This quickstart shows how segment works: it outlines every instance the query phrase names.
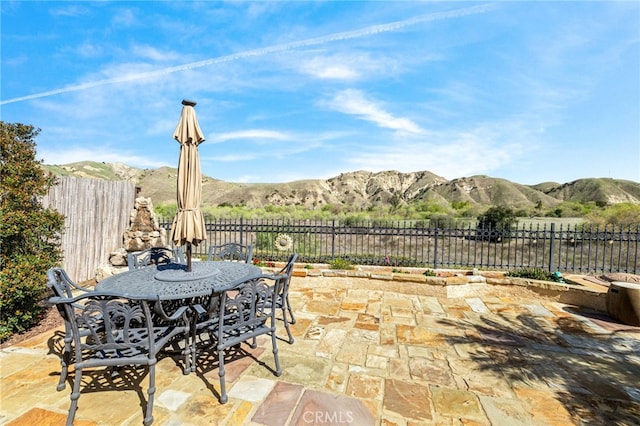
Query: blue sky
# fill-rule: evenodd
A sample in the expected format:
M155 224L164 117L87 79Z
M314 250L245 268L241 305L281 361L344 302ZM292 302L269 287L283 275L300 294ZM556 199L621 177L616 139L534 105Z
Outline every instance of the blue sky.
M197 100L196 113L207 140L199 146L204 175L231 182L277 182L332 177L344 172L396 170L406 172L427 170L448 179L483 174L529 185L552 180L561 183L589 177L607 177L640 181L640 2L634 1L610 2L419 2L401 1L253 2L107 1L95 2L1 1L1 116L3 121L30 124L43 130L37 138L38 158L51 165L78 161L121 162L138 168L177 167L179 145L171 138L180 115L182 99Z

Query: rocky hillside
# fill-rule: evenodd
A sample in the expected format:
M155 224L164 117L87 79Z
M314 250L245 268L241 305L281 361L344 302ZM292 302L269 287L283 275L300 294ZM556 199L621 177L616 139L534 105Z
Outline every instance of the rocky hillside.
M326 180L304 180L275 184L254 184L232 183L203 176L203 206L216 206L222 204L256 207L268 205L297 205L310 207L328 205L346 205L358 208L395 203L410 203L422 201L438 201L444 204L456 202L467 202L472 205L488 206L493 205L506 205L517 209L537 206L546 209L564 201L587 202L591 201L601 204L611 204L625 202L640 204L640 182L602 178L582 179L563 184L548 182L532 185L524 185L501 179L481 175L456 179L450 181L427 171L404 173L389 171L375 173L364 171L348 172ZM92 178L134 181L141 190L141 196L150 197L155 205L175 203L177 169L165 167L157 169L138 169L119 164L82 162L58 166L44 166L55 174Z

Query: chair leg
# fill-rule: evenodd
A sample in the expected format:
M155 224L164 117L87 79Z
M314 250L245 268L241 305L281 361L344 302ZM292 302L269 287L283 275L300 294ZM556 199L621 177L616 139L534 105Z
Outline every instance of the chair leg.
M143 424L146 426L150 426L153 422L153 416L152 409L153 411L154 398L156 390L155 383L155 364L151 364L149 367L149 381L148 396Z
M191 342L186 343L190 345L191 345L191 363L190 368L191 372L195 372L196 370L196 364L197 352L196 348L197 342L197 328L194 320L194 323L192 327L191 336Z
M281 308L282 312L282 318L288 337L288 341L289 345L294 343L294 339L291 332L290 327L290 322L287 317L287 310L284 304L283 304Z
M78 404L78 400L80 396L80 388L82 376L82 369L76 369L74 372L74 382L72 392L70 397L71 401L66 423L66 426L73 426L74 419L77 409Z
M220 395L219 402L224 405L228 400L226 390L225 375L226 373L224 367L224 349L218 348L219 368L220 391Z
M71 343L72 339L65 336L64 341L64 351L61 358L61 373L59 381L57 387L57 391L61 391L65 389L66 385L66 380L68 373L68 366L71 360ZM65 334L68 335L68 333Z
M295 315L294 317L293 311L289 300L288 293L284 301L287 308L291 319L290 324L295 324L296 322Z
M275 364L275 374L277 377L281 376L282 372L282 370L279 359L278 352L277 344L277 340L275 332L275 328L274 327L271 333L272 342L272 346Z
M195 353L192 353L192 351L195 352L195 347L192 347L190 340L190 336L191 334L189 329L184 334L184 351L183 351L185 366L182 374L188 374L195 371Z

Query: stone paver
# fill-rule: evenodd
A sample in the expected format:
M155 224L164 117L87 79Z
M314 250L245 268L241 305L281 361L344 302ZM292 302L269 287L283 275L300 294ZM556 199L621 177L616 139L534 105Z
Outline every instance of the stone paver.
M198 358L198 374L183 375L173 358L162 358L157 365L157 390L154 411L155 425L334 425L419 426L436 424L499 425L542 425L635 424L640 416L640 328L616 323L602 313L548 299L521 298L516 294L475 292L476 287L448 281L446 291L406 293L405 289L430 285L423 282L397 284L383 276L375 280L344 274L333 277L293 277L290 296L298 322L292 326L295 344L277 341L284 374L274 377L270 338L261 338L255 351L245 346L227 366L228 404L220 404L216 354L203 354ZM70 384L61 392L55 391L60 369L58 352L61 334L59 328L0 352L0 425L64 424L69 403ZM121 389L96 379L94 391L81 393L75 425L141 424L143 416L140 395L146 398L148 379L142 373ZM282 326L277 336L285 337Z

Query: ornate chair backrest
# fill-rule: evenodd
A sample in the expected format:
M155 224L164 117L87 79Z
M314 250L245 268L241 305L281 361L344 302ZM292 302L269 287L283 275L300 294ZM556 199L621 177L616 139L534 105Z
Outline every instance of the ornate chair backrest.
M91 292L71 298L63 298L55 297L50 300L57 305L64 318L71 326L76 356L76 363L85 363L92 366L100 366L115 365L116 360L129 358L127 354L136 354L138 364L141 353L147 353L149 358L155 357L156 350L153 338L154 334L151 308L157 300L157 296L136 298L104 292Z
M294 265L298 257L298 253L292 253L289 258L286 265L280 270L279 274L285 274L289 276L291 276Z
M80 286L73 282L63 268L53 267L47 271L47 287L51 289L55 297L63 297L70 298L74 297L74 292L78 293L79 292L84 293L92 290L87 288Z
M227 346L244 341L251 337L269 332L266 327L267 319L274 314L274 310L270 308L273 302L274 293L276 294L281 283L277 279L272 286L264 278L274 278L270 276L264 276L245 282L235 290L222 293L219 300L220 308L217 312L219 316L218 337L220 342L225 341Z
M280 271L277 275L282 275L282 285L280 289L281 293L277 293L286 296L288 292L289 286L291 279L294 265L298 257L298 253L293 253L289 258L287 263Z
M129 270L133 270L145 267L156 265L166 264L174 262L185 264L183 248L179 247L172 249L165 247L153 247L140 251L127 253L127 261Z
M253 251L253 245L244 245L237 243L226 243L221 245L213 245L209 246L207 261L217 260L230 261L239 261L249 263L252 261Z

